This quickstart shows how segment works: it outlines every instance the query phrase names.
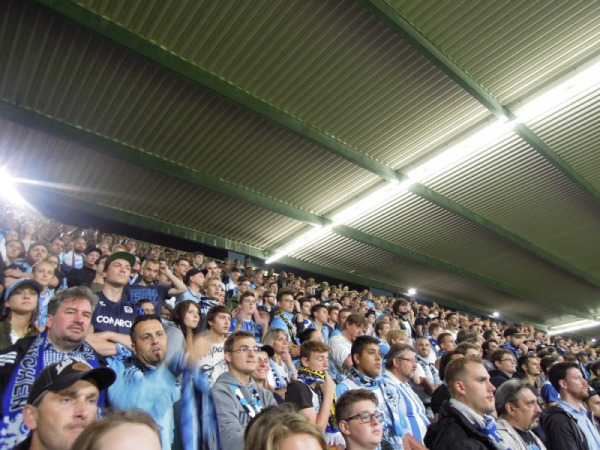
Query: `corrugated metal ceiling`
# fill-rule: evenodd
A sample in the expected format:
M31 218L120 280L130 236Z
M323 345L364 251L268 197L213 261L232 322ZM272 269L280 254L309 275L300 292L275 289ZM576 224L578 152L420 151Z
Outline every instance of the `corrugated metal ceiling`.
M306 223L326 223L329 217L390 178L448 147L468 131L490 120L493 114L465 88L476 83L508 107L542 90L559 75L599 55L600 7L595 3L557 1L435 2L361 0L287 2L255 1L55 1L21 2L12 0L0 3L0 161L20 175L74 187L66 194L129 214L208 233L271 252L311 228ZM372 280L374 286L402 289L415 285L422 293L483 311L502 306L506 314L551 325L570 318L595 316L600 292L600 268L595 258L600 212L600 163L594 150L599 142L598 91L528 125L542 143L533 145L513 135L423 183L326 237L295 252L291 257L329 269ZM424 36L424 45L438 47L463 73L457 78L443 60L434 61L364 7L388 4ZM550 163L538 146L547 146L564 160ZM572 169L593 186L591 190L566 174Z

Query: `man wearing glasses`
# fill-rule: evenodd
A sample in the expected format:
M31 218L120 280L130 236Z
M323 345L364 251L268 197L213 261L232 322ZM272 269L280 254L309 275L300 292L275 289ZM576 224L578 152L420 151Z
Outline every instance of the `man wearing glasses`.
M381 419L381 414L378 409L378 400L376 395L371 391L364 389L349 390L341 396L336 405L336 418L346 443L346 450L374 450L381 444L383 434Z
M411 346L402 344L398 344L391 347L386 359L386 367L384 378L389 385L396 388L391 390L402 413L408 420L412 437L420 444L422 444L429 422L426 416L425 406L411 387L409 383L417 368L418 363L416 359L416 355ZM411 445L411 448L425 448L421 445Z
M500 348L492 354L490 359L495 368L494 370L490 371L490 382L497 388L505 382L512 378L517 369L517 359L512 351L504 348Z
M238 331L231 334L226 340L224 346L224 355L229 371L221 374L211 389L213 394L217 413L222 448L229 450L244 450L244 430L250 420L266 407L277 404L271 392L261 387L257 387L251 377L258 364L257 354L259 349L252 333L244 331Z

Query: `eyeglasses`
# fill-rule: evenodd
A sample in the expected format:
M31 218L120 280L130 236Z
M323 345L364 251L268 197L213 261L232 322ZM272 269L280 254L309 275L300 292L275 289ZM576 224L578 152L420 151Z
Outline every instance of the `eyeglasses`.
M509 359L502 359L498 361L503 362L507 362L507 361L511 363L517 364L517 361L516 360L512 358L507 358Z
M250 351L254 352L258 352L260 349L260 347L256 346L252 347L244 346L243 346L239 348L240 349L230 351L233 353L247 353Z
M399 357L395 359L398 359L403 360L408 362L417 364L419 362L415 359L411 359L402 357Z
M347 422L353 420L358 419L360 423L371 423L376 419L379 423L384 415L380 412L376 412L374 413L361 413L343 420Z
M286 300L282 300L279 302L284 303L294 303L294 300L290 300L288 299Z

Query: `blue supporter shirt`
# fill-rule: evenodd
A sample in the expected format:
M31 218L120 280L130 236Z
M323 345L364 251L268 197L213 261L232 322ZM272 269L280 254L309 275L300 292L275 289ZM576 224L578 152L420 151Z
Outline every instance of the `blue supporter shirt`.
M154 285L146 286L138 284L126 286L124 291L127 295L127 303L135 307L136 303L140 300L145 299L151 300L153 303L156 311L159 315L163 305L163 301L168 297L168 293L171 288L169 286L161 285Z
M99 298L98 306L94 312L92 319L92 324L94 328L94 332L107 331L111 331L122 334L129 334L130 329L137 314L133 305L128 304L128 299L126 294L124 293L120 301L115 303L107 299L101 290L97 294Z
M253 333L257 343L260 343L263 333L263 327L251 320L243 321L242 325L240 329L242 331L247 331ZM229 332L233 332L238 322L236 318L232 318L229 330Z

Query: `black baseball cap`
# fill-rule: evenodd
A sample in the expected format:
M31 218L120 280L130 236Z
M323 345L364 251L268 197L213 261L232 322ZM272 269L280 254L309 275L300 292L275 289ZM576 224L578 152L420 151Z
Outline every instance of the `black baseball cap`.
M105 262L105 270L107 269L112 262L116 260L121 259L125 260L130 263L132 269L134 265L136 260L134 255L130 253L122 251L113 253L110 256L109 255Z
M58 391L66 388L78 381L84 379L94 380L99 390L107 389L116 379L116 374L111 368L105 367L94 368L86 362L73 358L68 358L60 362L49 365L40 372L36 378L32 386L27 399L27 404L32 404L46 391Z

